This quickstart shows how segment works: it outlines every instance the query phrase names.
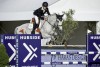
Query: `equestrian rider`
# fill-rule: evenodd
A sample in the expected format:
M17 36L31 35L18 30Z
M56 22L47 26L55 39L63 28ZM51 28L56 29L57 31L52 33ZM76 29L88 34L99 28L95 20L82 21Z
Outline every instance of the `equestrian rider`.
M49 16L50 14L48 7L48 3L47 2L43 2L42 5L43 6L39 8L32 13L35 15L35 21L32 33L35 33L35 30L36 28L39 29L38 26L39 28L40 20L45 20L44 15L46 12Z

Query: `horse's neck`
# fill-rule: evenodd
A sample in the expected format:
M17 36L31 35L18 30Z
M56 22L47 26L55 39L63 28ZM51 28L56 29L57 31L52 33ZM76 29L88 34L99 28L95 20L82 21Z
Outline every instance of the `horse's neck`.
M56 16L57 15L53 14L48 16L48 20L46 20L52 24L54 24L56 21Z

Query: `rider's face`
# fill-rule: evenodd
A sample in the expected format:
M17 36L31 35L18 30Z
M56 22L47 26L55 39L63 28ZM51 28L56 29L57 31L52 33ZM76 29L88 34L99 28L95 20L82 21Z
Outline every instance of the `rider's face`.
M46 7L43 7L44 10L46 10Z

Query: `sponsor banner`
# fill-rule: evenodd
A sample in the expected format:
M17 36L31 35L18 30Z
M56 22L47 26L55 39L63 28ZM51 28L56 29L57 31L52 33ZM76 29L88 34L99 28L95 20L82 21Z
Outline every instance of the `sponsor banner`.
M6 35L1 35L1 43L3 43L6 48L7 52L9 56L9 63L11 67L17 67L15 66L20 67L62 67L60 66L67 67L74 66L74 67L78 66L76 67L87 67L85 66L92 67L99 67L100 65L100 35L88 35L87 42L87 51L85 50L74 50L76 49L71 50L65 49L67 50L63 49L42 49L41 51L41 36L39 35L18 35L8 34L4 34ZM87 64L84 64L85 63Z
M88 52L92 52L89 54L88 55L88 67L100 67L100 35L88 35L88 49L87 47Z
M17 51L17 67L41 67L41 41L40 37L41 39L40 35L19 35L18 34L17 38L16 42L17 40L16 46L17 44L17 49L16 47Z
M62 67L60 66L65 67L72 67L70 66L75 67L86 67L86 64L78 64L78 62L86 62L86 60L87 56L83 54L74 54L80 51L80 52L84 52L87 50L71 50L65 49L67 50L61 49L42 49L42 52L67 52L70 54L54 54L50 55L52 54L48 55L50 54L44 55L42 55L41 58L41 62L51 62L51 64L45 64L41 66L44 67ZM67 64L61 64L64 62L70 62ZM76 63L76 64L73 63L77 62Z
M10 34L4 34L6 35L1 35L1 43L4 44L5 48L6 46L6 50L7 52L9 57L9 61L10 67L15 67L16 65L16 35Z

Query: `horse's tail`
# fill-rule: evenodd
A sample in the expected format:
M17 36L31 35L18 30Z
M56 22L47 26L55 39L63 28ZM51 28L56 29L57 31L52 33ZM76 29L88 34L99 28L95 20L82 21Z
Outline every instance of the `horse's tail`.
M14 31L14 34L18 34L17 33L18 28L16 27Z

